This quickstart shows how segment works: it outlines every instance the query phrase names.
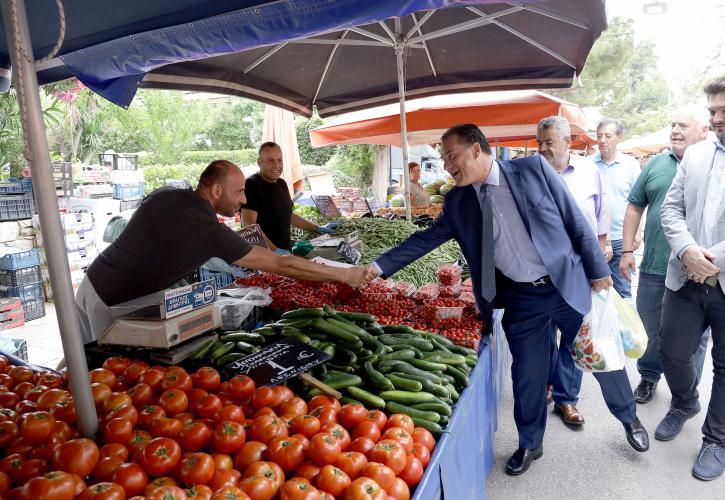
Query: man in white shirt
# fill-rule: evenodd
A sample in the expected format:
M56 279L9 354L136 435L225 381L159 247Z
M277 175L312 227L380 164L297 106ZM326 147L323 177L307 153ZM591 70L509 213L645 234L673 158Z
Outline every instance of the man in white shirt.
M622 231L624 218L630 191L640 173L639 163L633 158L618 151L618 145L623 138L624 128L622 123L616 120L605 118L600 121L597 127L597 140L599 151L590 157L599 168L605 184L606 201L610 216L610 227L609 231L612 248L612 257L609 262L615 289L621 296L627 298L631 297L631 284L622 274L619 268L621 256L623 235ZM635 241L634 251L641 245L641 232L639 232Z

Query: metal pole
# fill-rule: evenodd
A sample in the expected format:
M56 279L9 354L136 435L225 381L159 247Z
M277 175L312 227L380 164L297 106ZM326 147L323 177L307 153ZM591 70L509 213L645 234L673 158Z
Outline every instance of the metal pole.
M66 253L54 182L50 166L49 155L36 74L24 0L1 1L2 12L13 71L13 80L18 99L26 142L26 157L29 148L31 158L25 158L30 162L34 195L37 206L56 308L64 354L67 362L71 389L77 411L79 431L86 437L95 438L98 431L98 424L85 355L80 333L80 324L70 279L70 271Z
M406 213L406 220L411 222L410 178L408 166L409 159L409 155L407 135L407 128L405 106L405 71L403 54L405 46L401 25L401 18L396 18L395 21L398 40L395 47L397 63L397 70L399 94L401 134L401 145L403 158L404 194Z

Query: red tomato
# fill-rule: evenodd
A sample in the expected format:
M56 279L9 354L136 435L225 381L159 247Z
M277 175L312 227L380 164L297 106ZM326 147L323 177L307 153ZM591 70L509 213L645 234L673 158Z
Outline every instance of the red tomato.
M336 423L332 423L334 424L329 424L322 427L321 432L328 433L332 435L340 442L342 451L345 451L351 443L351 438L349 433L344 427Z
M290 401L295 396L291 389L283 385L278 385L271 388L275 396L274 407L276 408Z
M125 500L126 495L123 489L120 485L110 482L99 482L85 489L75 500Z
M386 465L392 469L397 476L405 467L406 463L406 453L402 445L396 441L392 440L380 440L370 453L369 460L372 462L377 462Z
M33 371L29 368L24 366L10 366L7 373L8 373L16 384L23 382L32 382L34 375Z
M48 410L56 419L58 421L66 422L69 425L75 425L77 421L77 412L72 398L68 398L67 400L59 402ZM42 409L40 404L38 408Z
M253 380L249 377L245 375L238 375L229 380L228 387L228 392L236 401L245 401L249 399L256 390L256 386Z
M218 411L222 409L222 403L220 398L214 394L207 394L190 407L192 411L201 418L212 418L216 413Z
M277 415L273 408L269 407L264 407L255 411L252 415L252 419L262 416L269 415L273 416L277 416Z
M304 444L297 439L290 437L280 437L272 440L269 444L269 454L271 461L276 463L287 473L294 471L298 466L302 464L305 458Z
M129 455L129 451L123 444L115 443L108 443L100 448L99 453L99 460L108 457L115 457L119 458L123 461L127 460Z
M14 408L16 412L21 415L34 412L38 410L37 404L31 401L27 400L21 400Z
M144 495L150 495L154 491L160 488L171 486L179 486L176 480L170 477L160 477L151 481L145 486L144 491Z
M0 421L15 421L18 417L17 412L9 408L0 408Z
M348 429L354 429L358 424L367 420L367 410L364 406L357 404L351 404L353 403L342 406L338 416L340 423Z
M430 460L430 452L427 447L420 443L414 443L411 453L412 454L421 461L422 466L426 468Z
M56 449L61 445L64 441L58 438L51 437L42 443L35 445L30 453L30 458L33 458L45 460L49 462L51 461Z
M16 393L5 390L0 391L0 407L7 408L14 408L20 400L20 396Z
M133 425L130 420L123 418L115 418L108 421L103 430L104 441L107 443L117 443L119 444L126 443L131 436L133 431Z
M251 497L241 488L232 486L228 486L221 489L222 490L217 491L211 496L211 500L250 500Z
M155 394L161 392L161 384L163 380L164 376L164 372L162 370L155 368L149 368L143 372L138 382L148 385Z
M0 421L0 448L4 448L16 440L19 436L20 432L16 423L12 421L6 420L4 421Z
M150 385L141 382L130 388L127 392L131 397L133 405L137 408L141 408L145 405L149 404L152 400L153 396L153 390Z
M202 389L196 388L188 392L187 395L189 402L190 407L192 407L198 403L202 398L209 394L208 392Z
M381 430L375 421L371 420L366 420L361 422L355 426L352 432L352 438L355 439L363 437L367 438L374 442L380 441L381 434Z
M93 383L91 386L94 401L97 409L101 409L104 405L108 398L111 396L112 392L111 388L105 384L101 383Z
M330 406L334 408L338 413L341 408L339 401L335 398L331 396L323 395L319 395L312 398L308 403L308 409L311 411L318 407Z
M103 383L109 387L113 387L116 383L117 377L113 372L107 369L103 368L97 368L89 372L91 382L98 383Z
M188 499L199 500L209 500L212 498L213 492L209 486L205 485L195 485L185 491Z
M103 409L104 413L109 413L125 406L132 406L133 404L131 397L127 393L123 392L113 392L109 397L104 404Z
M176 438L183 450L193 452L202 450L208 446L212 439L212 431L208 426L200 422L193 422L184 426Z
M278 406L278 411L279 415L290 419L290 420L300 416L306 415L308 411L307 403L301 398L295 396Z
M93 471L99 459L99 450L96 444L92 440L85 438L80 438L67 441L60 446L55 452L53 458L53 465L54 469L63 471L75 474L81 477L86 477Z
M372 479L365 477L360 477L352 482L350 486L345 493L344 500L385 500L386 496L386 493L384 489Z
M62 421L56 421L55 425L49 437L50 438L57 438L60 442L64 442L71 438L73 431L70 426L66 422Z
M360 474L361 476L370 478L380 485L383 489L387 490L393 487L396 476L395 472L390 468L380 463L374 462L369 462L363 469Z
M72 500L80 491L77 490L79 484L72 474L60 471L53 471L31 479L25 483L19 491L18 500L25 500L51 499L55 500Z
M16 484L21 485L25 483L32 478L44 474L49 471L48 461L42 459L29 459L22 463L13 478Z
M122 375L126 369L131 363L130 359L123 357L110 357L105 360L102 367L111 371L117 376Z
M285 422L278 417L273 415L264 415L255 418L249 430L250 439L262 442L267 444L277 437L284 437L288 436L288 428Z
M172 439L160 437L153 439L143 447L141 456L142 464L149 474L156 477L164 475L172 471L179 461L181 456L181 449L177 442Z
M317 417L323 427L328 424L333 424L337 422L337 417L338 411L332 406L318 406L318 407L310 411L310 415Z
M62 389L51 389L39 397L38 404L38 408L43 411L49 411L51 407L55 406L62 402L67 402L70 396L69 392ZM2 404L1 400L0 404Z
M300 477L305 479L312 483L315 481L321 469L318 465L308 462L302 464L295 470L294 475L296 477Z
M181 421L175 418L162 417L152 420L148 430L153 437L165 437L175 439L179 436L184 427Z
M352 451L346 451L341 454L334 465L345 472L351 479L357 478L368 462L367 458L363 453Z
M238 423L243 424L245 420L245 415L241 408L237 405L227 405L220 409L214 414L213 419L216 424L222 421L233 421Z
M182 483L189 487L198 484L207 484L212 480L215 470L215 466L213 458L209 455L205 453L194 453L182 460L180 476Z
M249 466L245 472L244 476L245 478L257 476L264 477L272 482L275 493L281 487L284 482L285 478L284 472L278 464L270 461L260 461L262 462L257 462Z
M274 391L272 387L260 387L256 389L251 397L251 403L253 407L257 410L267 407L271 408L275 406L276 396Z
M401 427L410 434L412 434L415 428L414 423L411 417L405 414L393 414L389 419L386 425L385 430L395 427Z
M218 424L212 436L212 444L215 450L224 453L232 453L238 450L244 443L246 439L246 433L243 426L237 422L225 421Z
M169 389L160 396L159 404L169 416L174 416L180 413L185 412L188 407L189 402L186 394L182 390L176 389Z
M320 500L321 496L318 490L306 479L298 477L294 477L283 484L278 493L280 500Z
M404 480L409 487L415 487L423 476L424 468L420 460L410 453L406 457L406 466L398 476L400 478Z
M248 441L236 452L234 459L234 468L242 472L244 472L248 466L255 462L260 461L267 460L269 456L268 453L268 446L264 443L257 441Z
M388 495L395 500L410 500L410 491L407 485L400 477L396 477L394 481L393 485L388 491Z
M302 443L305 454L309 448L310 441L309 440L305 435L301 434L297 433L299 434L294 434L289 436L298 440Z
M221 377L218 371L210 367L200 367L192 376L193 387L209 391L216 391L219 387L221 383Z
M152 436L147 431L141 430L134 430L126 445L126 446L131 454L136 450L141 448L151 440Z
M167 370L161 383L161 386L163 390L167 391L171 389L177 389L186 392L191 391L193 386L192 380L186 371L179 367L172 367Z
M351 484L351 479L344 471L332 465L325 465L316 479L315 485L319 488L330 493L336 497L340 497Z
M356 451L362 453L367 457L375 445L375 441L367 437L358 437L352 440L350 447L348 447L348 451Z
M48 388L58 388L62 386L63 382L62 378L58 375L53 373L45 372L41 373L36 383L36 385L41 387L44 386Z
M147 500L188 500L185 491L181 488L177 486L164 486L154 490L149 494L146 497Z
M137 426L141 429L147 430L154 419L166 416L166 412L160 406L156 405L144 405L139 411Z
M311 415L302 415L292 419L290 423L290 431L293 433L299 433L304 435L309 438L320 431L321 426L319 420L315 417Z
M336 462L341 452L341 447L340 442L332 435L320 432L320 433L314 435L310 440L310 446L307 453L309 459L315 463L321 466L332 464Z
M215 491L228 486L237 486L241 477L241 474L238 470L232 469L230 470L215 470L214 475L208 486L214 491Z
M373 410L368 412L367 416L368 420L374 421L379 428L382 433L387 423L387 416L382 411L378 410Z
M192 413L184 412L174 416L174 418L176 418L182 421L183 425L185 426L196 421Z
M113 419L118 418L123 418L128 420L135 426L138 421L138 410L132 405L128 405L113 410L106 414L105 419L104 417L106 423Z
M419 443L425 446L428 450L432 452L435 445L435 439L431 432L424 428L420 427L415 427L412 433L414 443Z
M13 388L13 392L17 394L21 400L26 399L29 392L36 388L33 383L27 381L19 383Z
M96 465L92 473L93 482L98 482L111 481L115 470L125 461L118 457L108 456L110 457L101 458Z
M392 440L396 441L402 445L406 453L412 452L413 442L413 437L405 430L401 427L389 427L384 433L382 437L383 440Z

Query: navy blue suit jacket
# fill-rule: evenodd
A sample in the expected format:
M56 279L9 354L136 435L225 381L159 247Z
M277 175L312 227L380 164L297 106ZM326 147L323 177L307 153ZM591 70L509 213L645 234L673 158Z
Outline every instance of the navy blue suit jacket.
M544 263L553 284L569 305L583 315L591 309L590 280L610 276L611 272L600 248L597 237L561 178L542 156L536 156L510 161L498 161L501 173L507 181L527 231ZM480 285L481 267L481 237L482 217L479 200L474 186L454 187L446 196L442 213L430 228L416 233L396 247L376 259L385 276L389 276L452 238L457 240L469 265L476 299L485 320L492 309L506 306L496 300L490 305L482 297Z

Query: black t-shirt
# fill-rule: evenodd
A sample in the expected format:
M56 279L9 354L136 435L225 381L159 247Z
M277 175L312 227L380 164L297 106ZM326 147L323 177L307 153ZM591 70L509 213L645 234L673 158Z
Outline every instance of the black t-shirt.
M165 289L182 279L211 258L218 257L230 263L243 258L253 247L227 226L218 222L217 217L211 205L190 189L161 188L144 199L119 237L92 262L87 271L88 277L99 296L107 305L111 306Z
M255 174L246 179L245 192L247 203L240 207L257 212L257 222L264 233L275 246L282 249L291 250L291 230L290 223L294 204L291 198L285 181L281 178L274 182L265 181L259 174Z

